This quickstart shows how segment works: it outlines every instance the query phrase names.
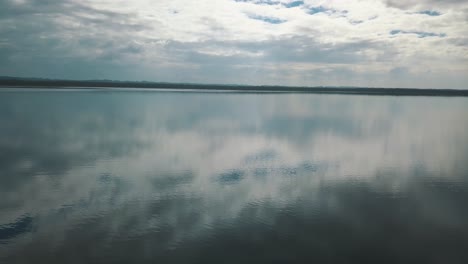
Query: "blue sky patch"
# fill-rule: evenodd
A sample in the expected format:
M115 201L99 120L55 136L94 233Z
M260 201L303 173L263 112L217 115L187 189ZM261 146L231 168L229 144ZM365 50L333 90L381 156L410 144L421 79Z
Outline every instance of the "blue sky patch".
M233 0L236 2L240 2L251 3L261 5L277 5L281 3L279 1L269 0Z
M308 8L308 13L312 15L319 13L326 12L330 10L331 9L328 9L322 6L318 6L316 7L312 7Z
M423 14L431 16L440 16L441 14L441 13L436 11L430 10L427 10L423 11L417 13L419 14Z
M293 2L282 4L287 8L291 8L300 6L304 5L304 2L302 1L293 1Z
M262 21L267 23L274 24L280 24L285 22L288 20L284 20L279 18L263 16L255 15L248 15L249 18Z
M414 34L418 36L418 38L433 37L446 37L446 34L444 33L438 33L419 31L409 31L397 30L394 30L390 31L391 36L392 35L403 34Z

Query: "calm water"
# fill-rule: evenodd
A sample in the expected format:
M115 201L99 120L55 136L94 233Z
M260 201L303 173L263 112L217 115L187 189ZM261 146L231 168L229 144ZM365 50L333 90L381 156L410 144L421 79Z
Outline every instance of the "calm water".
M0 93L0 263L334 263L468 263L468 98L367 96L290 94L195 93L128 91L43 91L9 90Z

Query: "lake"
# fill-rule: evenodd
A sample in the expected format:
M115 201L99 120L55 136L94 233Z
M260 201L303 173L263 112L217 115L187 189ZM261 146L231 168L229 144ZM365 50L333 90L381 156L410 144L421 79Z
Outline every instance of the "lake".
M3 89L0 95L0 263L468 263L468 98L340 95L288 93L185 92L120 89Z

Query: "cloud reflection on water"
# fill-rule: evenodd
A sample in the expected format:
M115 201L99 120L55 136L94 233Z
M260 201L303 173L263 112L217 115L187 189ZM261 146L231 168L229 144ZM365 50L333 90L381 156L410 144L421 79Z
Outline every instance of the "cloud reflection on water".
M212 94L156 92L44 92L35 93L9 92L0 96L0 119L5 129L0 130L0 189L2 193L0 223L0 254L17 256L23 252L29 252L31 256L44 254L41 249L58 249L62 252L73 252L75 247L92 241L104 253L111 244L114 255L120 246L133 247L141 254L168 256L166 250L184 250L197 241L229 243L215 236L236 231L243 234L255 226L269 236L273 230L285 236L292 235L283 228L305 228L331 244L337 243L318 231L318 226L329 230L337 220L345 233L354 232L364 241L360 231L367 228L369 236L381 236L381 227L408 228L416 238L420 228L412 225L406 217L426 223L420 226L436 229L466 230L467 213L460 201L467 197L468 125L468 102L466 98L388 97L295 94ZM12 230L29 218L27 227Z

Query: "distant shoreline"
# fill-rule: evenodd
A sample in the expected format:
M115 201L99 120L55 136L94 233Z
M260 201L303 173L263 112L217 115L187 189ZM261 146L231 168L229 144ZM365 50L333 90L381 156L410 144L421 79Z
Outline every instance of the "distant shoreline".
M0 89L5 88L36 88L45 89L49 88L64 89L101 89L118 88L133 89L131 88L142 89L172 90L179 91L217 91L221 92L225 91L240 92L263 93L301 93L322 94L377 95L402 96L451 96L468 97L468 90L446 89L430 89L408 88L380 88L358 87L310 87L288 86L275 86L235 85L197 84L175 83L139 82L115 81L100 81L53 80L43 79L26 79L2 78L0 81Z

